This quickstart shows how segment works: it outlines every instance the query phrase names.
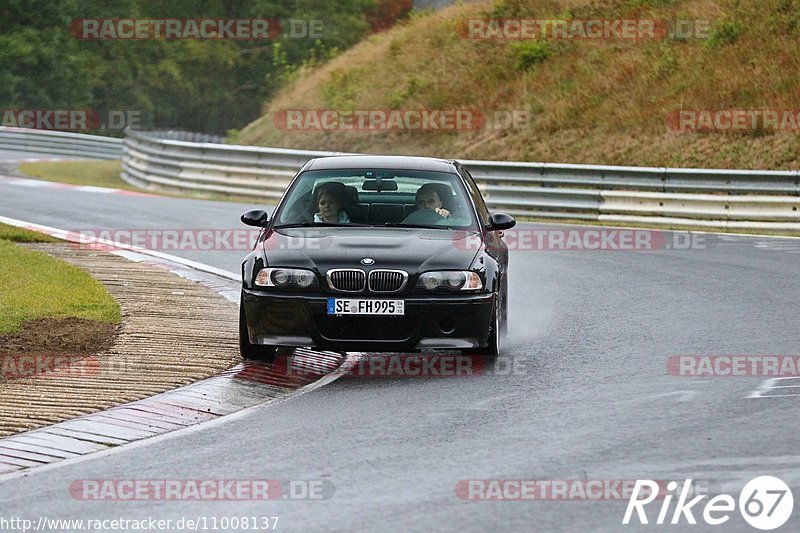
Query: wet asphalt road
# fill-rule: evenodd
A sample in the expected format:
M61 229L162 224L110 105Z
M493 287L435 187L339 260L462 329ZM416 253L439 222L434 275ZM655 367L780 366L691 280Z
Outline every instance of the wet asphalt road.
M709 236L699 249L645 251L517 251L511 253L509 347L497 370L470 377L393 379L345 376L324 387L281 404L256 408L244 416L100 457L0 482L1 516L87 519L278 516L278 530L488 531L614 531L639 528L621 525L625 501L464 501L455 494L459 480L484 479L589 480L700 479L737 498L745 482L761 474L781 477L800 499L797 408L800 397L747 398L765 378L692 378L667 375L666 362L671 355L716 354L799 354L800 240ZM145 198L23 187L0 183L0 215L63 228L242 228L237 217L252 205L159 198ZM324 480L336 488L332 498L320 501L223 502L81 501L71 496L68 486L78 479L249 479ZM172 251L171 253L237 272L243 251ZM753 531L735 511L725 527L652 526L648 529ZM782 532L800 529L800 510L796 510ZM512 360L518 369L510 375L500 372ZM659 508L648 508L651 521ZM523 223L522 229L543 228Z

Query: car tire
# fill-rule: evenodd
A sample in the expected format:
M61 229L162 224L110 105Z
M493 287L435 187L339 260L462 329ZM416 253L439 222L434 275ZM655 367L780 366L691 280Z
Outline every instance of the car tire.
M271 362L275 359L278 350L278 346L273 346L255 345L250 343L245 312L243 299L240 300L239 323L239 342L240 354L243 360L250 360Z
M500 331L501 346L505 345L503 341L507 338L508 328L508 300L507 277L504 275L502 279L502 294L501 298L502 304L501 308L502 312L499 325Z
M505 328L503 322L502 303L498 303L492 313L492 322L490 326L490 332L487 342L487 346L479 349L478 354L491 358L498 357L503 349L502 342L504 335Z

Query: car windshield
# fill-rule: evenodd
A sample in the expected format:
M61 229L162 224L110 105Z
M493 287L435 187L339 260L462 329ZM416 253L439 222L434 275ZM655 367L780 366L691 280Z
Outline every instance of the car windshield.
M476 221L472 208L457 174L443 172L369 169L309 171L302 174L295 180L276 213L275 226L319 226L326 225L452 228L475 228Z

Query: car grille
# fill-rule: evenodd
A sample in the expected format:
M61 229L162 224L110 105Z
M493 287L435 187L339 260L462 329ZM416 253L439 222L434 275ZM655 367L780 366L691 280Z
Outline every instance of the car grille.
M341 269L339 270L332 270L328 272L327 276L330 286L337 291L348 292L359 292L363 291L366 283L366 275L363 270L355 269Z
M405 285L409 275L405 271L395 270L372 270L369 275L369 289L373 292L382 292L387 293L400 291Z

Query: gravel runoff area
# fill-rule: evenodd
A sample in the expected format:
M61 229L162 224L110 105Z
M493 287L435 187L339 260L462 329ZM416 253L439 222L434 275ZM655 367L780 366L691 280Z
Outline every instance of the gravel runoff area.
M148 262L136 262L102 251L81 249L67 243L37 243L22 245L84 268L94 277L103 283L120 304L122 311L122 323L114 344L103 353L69 363L50 372L0 383L0 438L16 434L147 397L218 374L241 361L238 352L237 306L202 284L187 280Z

